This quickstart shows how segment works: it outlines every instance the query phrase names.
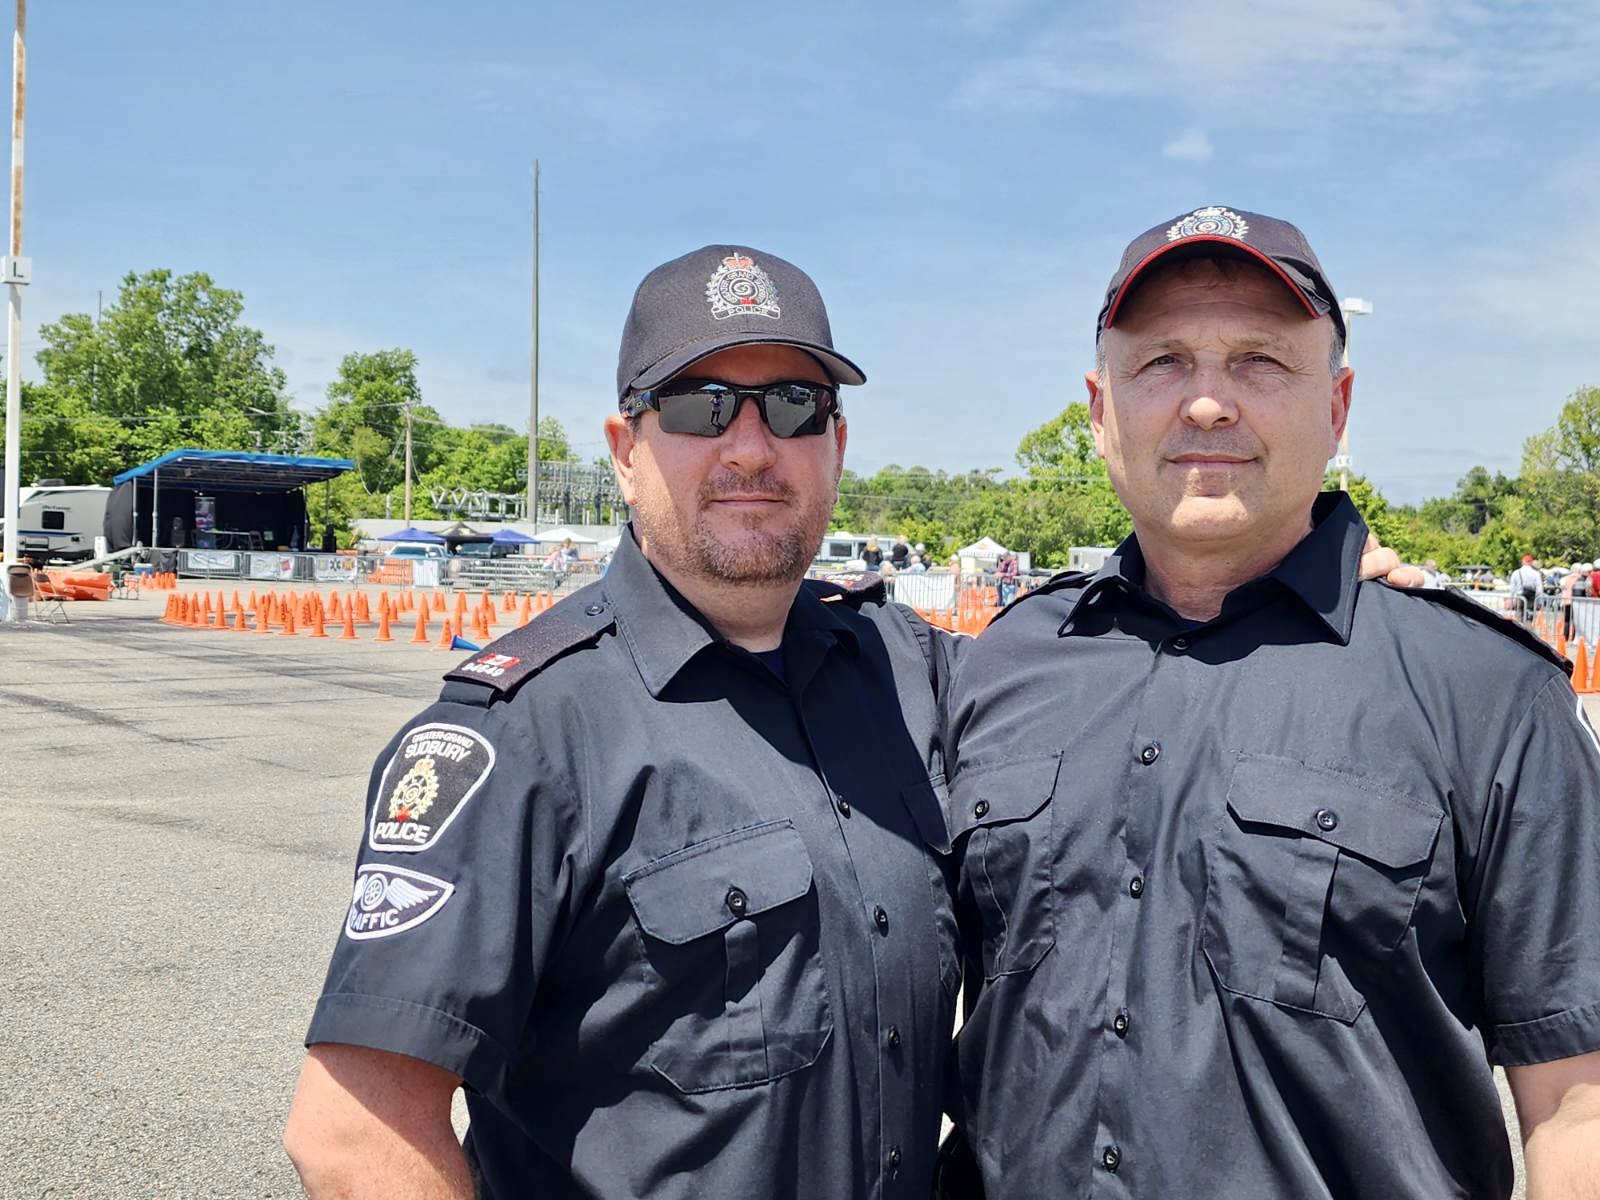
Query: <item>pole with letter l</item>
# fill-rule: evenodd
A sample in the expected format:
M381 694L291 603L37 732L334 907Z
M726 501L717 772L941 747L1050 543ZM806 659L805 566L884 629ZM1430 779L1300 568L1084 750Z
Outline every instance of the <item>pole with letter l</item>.
M3 271L9 290L4 476L6 522L0 555L8 566L18 561L18 525L20 517L20 412L21 288L31 280L31 264L22 257L23 146L26 57L25 42L26 0L16 0L13 65L13 117L10 236ZM5 605L7 620L20 620L15 602ZM11 576L8 571L3 585L9 593Z
M539 416L538 412L539 390L539 206L540 163L536 158L533 164L531 329L530 374L530 408L527 461L527 519L537 534L539 493L538 468Z

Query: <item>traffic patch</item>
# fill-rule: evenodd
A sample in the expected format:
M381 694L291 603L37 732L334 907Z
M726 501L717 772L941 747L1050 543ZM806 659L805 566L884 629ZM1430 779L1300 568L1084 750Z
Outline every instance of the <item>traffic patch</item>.
M456 890L453 884L422 873L392 866L368 864L359 866L345 928L345 935L355 940L365 940L394 935L416 927L440 911Z

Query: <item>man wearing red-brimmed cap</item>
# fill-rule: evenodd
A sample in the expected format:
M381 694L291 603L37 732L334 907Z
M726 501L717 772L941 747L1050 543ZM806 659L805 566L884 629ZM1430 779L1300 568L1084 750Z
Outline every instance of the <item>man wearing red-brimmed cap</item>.
M1358 578L1365 526L1343 493L1318 494L1351 402L1337 297L1300 230L1272 217L1214 205L1163 222L1131 243L1106 292L1088 386L1094 435L1135 531L1096 574L1062 576L1010 607L960 662L947 696L951 813L969 986L956 1116L990 1197L1508 1197L1513 1165L1490 1064L1505 1066L1521 1117L1531 1197L1600 1197L1600 748L1557 656L1521 628L1444 589L1395 589Z

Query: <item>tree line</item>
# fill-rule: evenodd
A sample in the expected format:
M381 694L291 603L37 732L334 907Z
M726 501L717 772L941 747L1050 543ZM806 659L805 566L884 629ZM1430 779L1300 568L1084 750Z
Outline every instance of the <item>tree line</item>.
M202 273L179 275L159 269L124 276L116 300L98 316L72 312L41 328L40 383L23 383L22 477L104 485L118 472L180 447L291 452L350 458L356 469L309 496L313 522L331 521L346 533L354 517L401 513L406 415L411 414L414 468L413 517L437 517L428 495L432 488L520 492L527 435L501 423L454 425L423 401L413 351L397 348L347 354L316 413L293 409L271 345L243 320L244 297ZM941 556L986 534L1046 565L1064 565L1073 545L1115 545L1131 528L1093 446L1087 405L1075 402L1021 439L1010 476L995 468L957 473L891 465L869 475L844 471L834 528L905 536ZM1352 478L1350 494L1376 533L1409 561L1437 560L1447 571L1479 562L1505 571L1524 553L1559 562L1600 559L1600 387L1582 387L1566 400L1553 427L1527 440L1517 478L1474 466L1451 495L1412 506L1391 505L1366 479ZM548 462L578 460L560 423L547 417L540 424L539 458Z

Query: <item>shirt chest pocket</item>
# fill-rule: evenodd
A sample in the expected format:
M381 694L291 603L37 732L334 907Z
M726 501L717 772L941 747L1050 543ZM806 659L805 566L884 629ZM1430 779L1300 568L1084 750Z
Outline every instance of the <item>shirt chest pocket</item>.
M1351 1023L1359 1017L1366 1003L1363 988L1388 969L1387 958L1406 936L1443 817L1441 810L1360 777L1274 757L1244 754L1236 763L1221 824L1206 848L1207 884L1202 946L1220 985L1228 991Z
M630 872L622 878L637 924L646 968L660 994L650 1011L663 1025L649 1052L649 1066L680 1090L689 1093L764 1083L810 1066L818 1058L833 1026L819 951L820 924L810 856L798 832L785 820L758 825L693 844Z
M985 978L1030 971L1055 943L1053 880L1052 798L1056 790L1061 757L1059 753L1013 759L1002 763L964 765L951 787L951 834L959 855L961 888L979 914L982 930L982 965Z

